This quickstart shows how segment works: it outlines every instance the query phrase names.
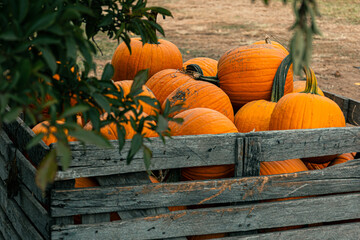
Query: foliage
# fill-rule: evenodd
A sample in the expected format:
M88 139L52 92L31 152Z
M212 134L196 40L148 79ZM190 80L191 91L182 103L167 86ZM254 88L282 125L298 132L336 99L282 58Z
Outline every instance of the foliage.
M114 71L110 63L106 66L101 77L94 76L96 67L93 61L93 56L97 51L96 45L90 40L100 32L105 32L109 38L122 40L129 44L130 39L129 34L133 33L141 36L143 42L157 43L156 31L164 34L162 27L156 23L155 19L158 13L164 16L172 16L168 10L160 7L147 7L147 0L5 0L0 3L0 81L0 129L2 124L11 122L23 111L25 122L30 126L45 120L50 122L49 128L53 126L57 130L54 134L58 140L56 147L50 153L39 167L38 180L39 185L44 189L47 183L53 181L57 169L55 157L61 155L61 166L64 170L69 166L71 157L67 135L73 136L83 143L100 145L106 147L111 147L109 141L99 134L100 127L112 122L116 123L118 131L120 151L125 143L125 132L121 123L129 121L123 115L129 111L134 112L134 116L130 120L137 134L132 141L127 161L130 162L136 152L145 146L141 133L145 120L153 120L157 123L151 127L161 135L167 128L168 116L159 114L143 118L139 117L143 109L138 110L140 97L136 96L142 91L142 86L147 78L147 69L138 73L129 95L125 99L122 91L118 91L111 79ZM76 122L77 115L92 122L93 131L85 131ZM141 100L158 108L160 104L153 100L142 96ZM144 157L147 164L151 155L148 148L144 148ZM41 140L41 135L29 143L29 148ZM105 121L100 116L105 112L111 113ZM65 123L57 122L61 118Z

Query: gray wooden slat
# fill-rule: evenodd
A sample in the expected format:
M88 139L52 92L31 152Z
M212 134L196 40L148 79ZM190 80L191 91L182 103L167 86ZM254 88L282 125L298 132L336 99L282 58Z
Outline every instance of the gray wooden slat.
M235 149L236 147L235 164L235 177L239 177L243 176L243 169L244 161L243 163L244 147L245 143L244 142L244 138L237 138L236 140L236 144Z
M259 137L246 137L244 142L245 146L244 157L243 176L259 176L260 170L260 164L261 142Z
M6 189L4 185L3 181L0 181L0 204L5 213L20 237L25 240L29 239L30 240L44 239L35 228L21 209L13 199L9 199L7 198Z
M117 186L121 185L130 186L135 184L150 183L150 181L147 173L143 172L136 173L132 173L128 174L111 176L103 177L97 177L97 180L101 186L112 186L117 185ZM160 214L167 213L169 212L168 208L152 208L150 209L135 210L125 211L117 211L122 221L141 217L154 216ZM178 238L170 238L173 240L186 240L186 237L180 237Z
M52 191L52 204L51 208L53 216L62 216L78 214L122 211L132 209L141 209L172 206L224 203L256 201L288 197L296 197L313 195L326 194L360 191L360 159L358 159L317 171L309 171L290 174L240 178L206 181L197 181L173 183L151 184L146 184L131 186L119 186L74 190Z
M345 127L343 128L333 128L311 129L286 130L278 131L255 132L247 134L247 137L259 137L260 139L261 148L260 161L276 161L289 159L300 158L329 155L334 154L339 154L351 152L360 152L360 127Z
M134 239L138 240L145 239L154 239L183 236L208 234L224 232L247 231L257 229L264 229L277 227L290 226L355 219L360 218L360 193L353 193L351 194L330 196L261 203L230 207L222 207L181 211L149 217L133 219L105 224L94 224L75 226L53 226L52 233L52 239L59 239L66 236L70 239L111 239L117 236L127 236L127 239Z
M332 100L339 106L343 113L345 118L346 122L348 122L348 115L349 103L349 99L345 97L329 92L325 91L323 91L325 96L331 99Z
M360 126L360 102L350 99L349 101L348 118L348 122L351 124L358 126Z
M20 151L24 151L25 149L29 156L29 157L33 162L37 167L41 161L48 152L49 151L49 147L42 141L40 141L37 145L30 149L26 150L26 146L29 141L36 135L24 122L24 121L19 118L18 118L13 122L8 124L4 124L4 128L8 135L15 141L16 141L16 146Z
M73 179L69 180L61 181L54 182L53 187L53 189L64 190L70 189L74 189L75 184L75 180ZM66 216L64 217L59 217L54 219L55 224L63 226L63 225L74 224L74 217L72 216ZM51 211L50 214L52 215ZM71 215L76 215L74 214L73 214Z
M0 233L2 233L4 239L9 240L9 239L14 240L19 240L21 239L18 235L16 231L12 225L11 225L10 221L3 210L1 206L0 207Z
M42 235L45 239L50 239L49 231L50 231L51 218L50 218L48 213L43 207L32 195L26 187L22 184L20 184L20 189L19 193L14 199L36 228Z
M167 139L165 146L159 138L153 139L151 143L146 143L153 152L150 168L151 170L168 169L197 166L210 165L217 165L234 164L235 150L234 146L237 138L244 136L242 133L228 133L230 134L207 135L185 136L177 136L172 139ZM90 145L83 146L78 143L70 143L73 156L71 167L66 171L58 171L56 180L67 179L82 177L100 176L133 172L139 172L146 171L141 150L135 157L130 165L126 164L126 156L131 144L128 140L124 147L123 151L119 154L117 141L112 141L113 149L102 149L98 147Z
M43 194L37 186L35 182L36 170L34 166L25 158L21 152L15 149L12 142L4 131L0 130L0 178L4 180L8 178L8 170L9 172L8 165L10 160L14 159L16 154L16 160L18 171L19 178L24 184L32 193L38 201L45 205L49 205L47 195L43 196Z
M316 227L276 232L244 236L230 237L220 238L217 240L265 240L269 239L284 240L296 240L300 239L305 240L318 240L331 239L338 240L336 239L348 240L352 240L359 239L360 233L360 222L353 223L341 224L333 225Z
M108 213L104 213L102 214L96 214L82 215L82 224L94 223L103 222L110 222L110 214Z

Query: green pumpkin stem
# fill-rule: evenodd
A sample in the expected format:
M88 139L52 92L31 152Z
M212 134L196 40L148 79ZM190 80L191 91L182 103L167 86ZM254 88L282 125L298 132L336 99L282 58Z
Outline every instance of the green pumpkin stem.
M286 80L287 75L291 65L292 65L292 57L290 53L289 55L285 57L279 66L275 75L273 82L271 97L271 102L278 102L281 97L284 96L284 91Z
M306 85L305 90L301 93L308 93L320 95L318 92L318 88L317 81L314 71L309 67L308 68L307 66L303 68L304 73L305 71L306 79Z
M185 70L185 74L187 74L194 78L195 80L199 80L215 84L217 86L219 86L219 80L217 76L205 76L204 77L203 72L200 66L196 64L191 64L187 65Z

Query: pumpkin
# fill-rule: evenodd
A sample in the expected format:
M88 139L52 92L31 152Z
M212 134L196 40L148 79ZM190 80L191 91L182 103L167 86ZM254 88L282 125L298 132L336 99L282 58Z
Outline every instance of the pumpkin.
M104 126L100 129L100 133L106 138L109 140L117 140L118 138L117 127L115 123L108 123L110 124ZM125 139L132 139L136 132L133 128L130 122L130 121L126 122L128 123L122 122L121 124L124 128L126 132L125 137ZM144 127L142 133L145 137L157 137L158 135L155 131L151 130L150 127L149 122L145 122ZM135 117L133 111L128 111L130 112L125 113L125 118L129 120L131 119L129 118L133 118ZM88 122L84 127L85 130L91 130L92 128L92 123ZM109 114L105 113L101 117L102 120L106 119L108 115ZM146 113L142 112L140 116L141 117L145 117L149 116Z
M269 40L271 39L267 36L265 39L265 40L258 41L253 43L254 44L269 44L276 48L280 49L280 50L284 51L284 52L287 56L289 53L287 49L281 44L275 41Z
M135 76L140 70L149 69L148 77L152 76L156 73L164 69L181 69L183 64L182 56L178 48L173 43L160 38L158 44L143 43L140 38L132 38L130 42L131 54L125 43L123 42L117 47L112 57L111 63L114 68L114 73L113 80L117 81L130 79L134 79Z
M223 114L227 117L232 121L234 120L234 114L232 106L229 98L223 90L213 84L207 82L199 81L189 81L180 86L170 93L162 105L162 109L165 109L166 100L169 100L171 106L178 104L183 103L182 110L173 113L173 115L178 113L187 109L198 108L209 108L218 111Z
M304 163L299 159L290 159L288 160L278 161L264 162L260 162L260 175L271 175L276 174L291 173L303 171L307 171L308 169Z
M328 165L331 163L329 162L322 163L316 164L318 163L312 163L304 161L304 163L309 170L318 170L328 167Z
M355 158L356 152L351 152L353 153L346 153L338 155L335 159L331 161L329 165L328 165L329 167L332 166L339 164L344 163L348 161L356 159Z
M124 81L120 81L114 82L114 84L118 89L120 92L120 87L123 91L123 94L125 98L126 98L129 93L130 93L131 87L133 83L133 80L122 80ZM141 100L139 100L140 107L141 105L143 108L143 112L144 112L149 115L153 114L156 112L158 112L158 109L146 103ZM155 96L151 90L145 85L143 85L142 89L144 91L137 96L147 96L155 99Z
M303 92L305 90L306 86L306 81L294 81L293 84L293 93L299 92ZM317 90L319 95L324 96L325 96L322 90L318 87Z
M197 64L202 70L204 76L216 76L217 72L217 69L218 61L215 60L210 58L204 57L197 57L199 58L194 58L187 61L183 64L183 68L186 69L187 66L191 64Z
M218 71L219 85L229 97L236 112L237 110L248 102L262 99L267 100L271 100L271 93L274 77L280 64L287 55L284 51L269 44L251 44L253 45L244 46L232 49L223 54L218 63ZM293 79L292 68L290 68L290 72L287 76L284 90L285 94L293 92Z
M49 145L57 141L57 140L54 134L56 131L56 127L52 126L48 129L48 126L51 124L47 121L43 121L34 126L32 129L33 132L38 135L38 134L42 133L47 134L49 130L49 135L43 137L42 139L46 145ZM69 136L68 135L68 140L69 142L74 141L76 141L76 138ZM65 122L58 120L57 122L58 124L62 124ZM66 132L65 132L66 134L68 133Z
M175 69L167 69L161 71L157 73L148 80L145 85L153 92L156 98L160 103L162 105L165 101L169 94L173 92L176 88L187 82L191 81L195 81L191 76L180 71Z
M192 108L175 115L175 118L182 118L184 123L180 124L175 122L169 122L169 127L171 130L171 136L190 135L210 134L233 133L238 132L236 127L231 120L219 112L211 109L205 108ZM183 168L181 172L181 176L183 180L199 180L223 178L232 177L234 174L234 165L232 164L230 165L211 166L203 167L197 167Z
M339 106L333 101L323 96L317 95L317 81L314 72L310 69L305 69L307 77L307 86L304 92L300 93L293 93L283 96L276 105L271 116L269 126L269 130L305 129L337 127L345 127L345 118ZM330 161L336 157L336 155L322 157L308 158L301 159L305 161L315 163L324 163Z

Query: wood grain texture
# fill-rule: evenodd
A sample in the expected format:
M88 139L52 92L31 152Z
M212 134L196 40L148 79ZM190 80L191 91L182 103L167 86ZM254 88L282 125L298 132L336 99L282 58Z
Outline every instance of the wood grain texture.
M347 118L349 123L358 126L360 126L360 102L350 99L349 101L349 105Z
M3 238L3 239L10 240L21 240L16 231L12 225L10 221L3 210L1 206L0 208L0 233L2 234Z
M266 240L270 239L283 240L297 240L301 239L305 240L317 240L332 239L336 240L338 239L347 240L351 240L358 239L360 234L360 225L359 221L354 223L340 224L301 229L285 231L275 232L263 234L250 235L246 236L228 237L217 239L220 240Z
M260 161L276 161L289 159L310 157L351 152L360 152L360 127L344 127L342 128L305 129L297 130L291 130L273 131L248 133L246 137L258 137L261 147Z
M7 198L6 192L4 184L1 180L0 183L0 203L1 207L7 216L10 222L20 237L25 240L31 240L44 239L29 220L25 214L18 205L15 200Z
M42 141L41 141L36 145L30 149L26 150L26 146L29 141L36 135L24 122L22 119L18 118L13 122L8 124L4 124L4 129L14 142L16 142L16 148L17 148L21 151L26 151L28 153L29 157L33 162L37 167L41 161L48 152L49 151L49 147Z
M260 165L261 141L259 137L246 137L244 142L245 146L244 155L243 160L244 158L243 175L244 177L253 176L259 176L260 172Z
M179 206L223 203L244 202L290 197L296 197L314 195L360 191L360 159L317 171L309 171L290 174L240 178L206 181L198 181L171 183L151 184L143 184L107 187L69 190L60 190L52 191L52 204L51 209L53 216L65 216L77 214L110 212L137 209L155 208L171 206Z
M231 133L229 134L207 135L183 136L179 136L166 140L166 145L158 138L152 139L152 142L147 144L153 152L150 168L152 170L181 168L185 167L234 164L236 156L235 147L236 139L245 135L238 133ZM112 141L113 149L103 149L90 145L83 146L78 143L70 143L73 155L71 166L67 171L59 171L57 174L57 180L66 179L71 179L79 177L99 176L135 172L142 172L146 170L143 160L142 151L136 154L130 165L126 164L126 156L130 146L130 141L126 143L121 154L119 154L117 141ZM101 171L98 170L101 166Z
M244 152L245 141L244 138L237 138L236 140L236 144L235 148L236 152L235 171L235 177L241 177L243 176L244 160L243 158Z
M202 209L180 211L151 217L139 218L106 224L93 224L77 226L53 226L52 231L52 239L59 239L65 236L69 239L111 239L117 236L127 236L128 239L159 239L171 237L208 234L224 232L247 231L257 229L264 229L278 227L337 221L360 218L360 211L354 211L354 209L358 209L360 205L360 193L352 193L352 194L328 196L293 200L251 204L231 207L221 207ZM313 213L316 208L316 214Z

